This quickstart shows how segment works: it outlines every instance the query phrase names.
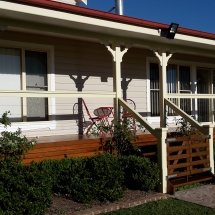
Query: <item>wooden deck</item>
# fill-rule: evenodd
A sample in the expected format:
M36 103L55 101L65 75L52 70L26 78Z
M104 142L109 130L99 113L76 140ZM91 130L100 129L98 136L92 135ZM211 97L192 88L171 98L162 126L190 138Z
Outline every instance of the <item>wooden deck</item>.
M99 148L101 147L101 143L102 139L100 138L90 138L86 136L72 135L66 135L62 136L46 137L39 138L36 145L34 149L29 151L25 157L25 158L22 163L28 164L32 161L34 160L35 162L48 159L60 159L66 157L85 157L94 155L96 151L100 151ZM157 143L157 139L153 136L150 134L141 134L143 135L138 135L138 139L135 143L135 145L140 146L156 145Z
M66 157L85 157L94 155L96 150L98 152L101 145L101 139L99 138L88 137L85 135L61 135L57 136L47 137L42 137L37 140L37 143L34 149L29 151L25 157L22 163L28 164L34 160L35 162L48 159L60 159ZM157 145L157 139L153 135L149 134L138 134L138 139L135 143L135 145L144 147L148 148L143 150L143 156L152 156L156 154L155 147L153 150L152 148ZM213 138L215 143L215 136L214 134ZM214 130L215 135L215 129Z

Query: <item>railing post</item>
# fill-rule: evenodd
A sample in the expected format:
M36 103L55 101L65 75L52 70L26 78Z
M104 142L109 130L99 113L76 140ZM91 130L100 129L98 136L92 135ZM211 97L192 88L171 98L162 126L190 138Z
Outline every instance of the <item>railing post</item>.
M210 163L211 171L214 175L214 156L213 141L213 131L214 127L213 124L209 124L211 125L203 125L203 129L204 128L206 132L205 133L207 132L210 136L209 141L209 147Z
M157 133L157 136L156 136L158 140L157 150L158 158L158 164L160 172L160 177L159 192L166 193L167 193L167 182L166 178L167 174L167 150L166 143L167 133L168 129L166 128L155 128L155 132Z

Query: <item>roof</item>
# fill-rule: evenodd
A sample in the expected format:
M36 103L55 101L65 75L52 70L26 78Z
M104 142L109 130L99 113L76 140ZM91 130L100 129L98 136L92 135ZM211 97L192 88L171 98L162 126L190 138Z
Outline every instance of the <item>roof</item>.
M169 25L156 22L149 21L131 17L119 15L92 9L82 7L59 2L57 2L49 0L8 0L11 2L34 6L61 11L86 16L107 20L133 25L145 27L154 29L167 28L169 27ZM204 32L186 28L180 27L179 27L177 31L178 33L192 36L215 40L215 34Z

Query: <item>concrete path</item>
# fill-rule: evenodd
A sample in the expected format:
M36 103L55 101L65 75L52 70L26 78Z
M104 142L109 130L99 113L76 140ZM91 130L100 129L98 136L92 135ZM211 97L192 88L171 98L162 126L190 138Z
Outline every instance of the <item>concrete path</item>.
M177 191L175 195L173 196L172 197L177 199L186 201L200 205L212 208L215 208L215 185L211 185L205 185L198 187L189 189L182 191Z

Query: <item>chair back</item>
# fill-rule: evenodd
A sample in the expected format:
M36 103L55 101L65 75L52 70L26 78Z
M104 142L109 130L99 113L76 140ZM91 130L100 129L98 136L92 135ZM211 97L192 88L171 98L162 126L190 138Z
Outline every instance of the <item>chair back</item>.
M134 101L131 99L126 99L128 98L124 99L128 105L134 109L135 110L136 109L136 105Z
M89 111L85 101L84 100L83 98L82 100L83 104L90 119L91 117L91 115Z

